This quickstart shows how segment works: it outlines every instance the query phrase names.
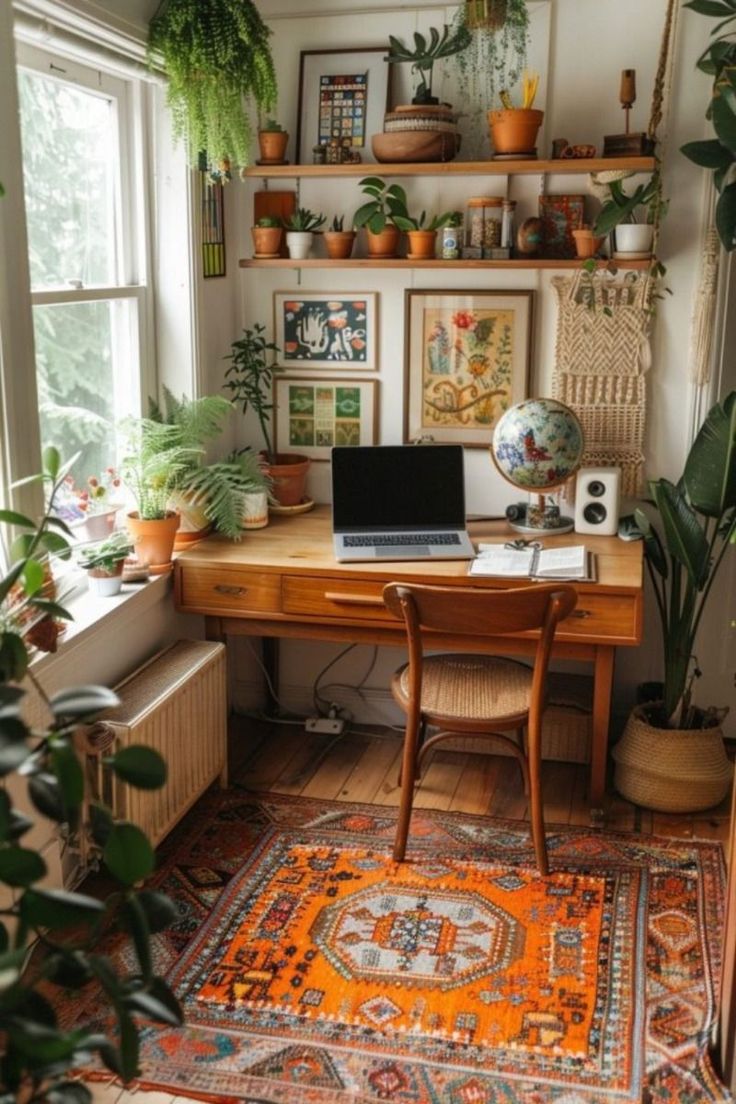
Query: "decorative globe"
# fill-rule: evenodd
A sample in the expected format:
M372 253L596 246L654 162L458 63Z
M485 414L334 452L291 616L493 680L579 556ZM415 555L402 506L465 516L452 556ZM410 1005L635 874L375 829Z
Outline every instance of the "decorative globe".
M542 494L550 492L564 483L576 472L582 460L584 441L582 426L574 412L564 404L554 399L539 398L522 401L508 409L496 424L493 435L491 453L498 470L513 485L525 491Z

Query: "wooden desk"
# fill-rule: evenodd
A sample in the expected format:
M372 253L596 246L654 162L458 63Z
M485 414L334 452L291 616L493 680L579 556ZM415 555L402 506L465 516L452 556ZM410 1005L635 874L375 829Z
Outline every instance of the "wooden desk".
M235 634L312 639L402 646L405 628L384 608L380 594L386 582L400 580L458 586L501 587L520 585L520 580L468 577L466 561L400 562L337 564L333 554L329 506L319 506L312 512L292 517L274 517L266 529L248 532L238 544L216 537L206 539L178 557L175 566L175 601L181 611L206 615L208 637L219 639ZM594 810L603 806L610 707L615 647L639 645L641 639L643 579L641 542L624 542L615 537L584 538L597 557L597 582L578 584L579 604L571 617L557 628L554 657L593 662L594 688L590 801ZM496 653L534 654L534 634L469 640L437 635L438 646L453 645ZM505 522L470 523L472 540L504 540L514 535ZM574 533L544 540L546 544L578 544L584 539Z

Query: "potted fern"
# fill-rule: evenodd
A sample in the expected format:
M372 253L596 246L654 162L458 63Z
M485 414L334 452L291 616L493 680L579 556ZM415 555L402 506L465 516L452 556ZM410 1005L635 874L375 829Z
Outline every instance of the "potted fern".
M175 137L185 141L190 163L196 169L200 153L205 152L211 164L230 162L244 166L249 164L253 130L245 106L251 100L259 113L272 111L277 99L277 84L269 40L271 32L263 21L253 0L163 0L150 23L148 46L151 62L161 61L168 78L167 100L172 113Z
M698 707L693 700L693 684L699 673L695 651L701 623L715 577L728 551L736 545L736 391L712 408L694 440L677 484L661 478L651 483L653 518L639 509L634 515L645 542L645 556L661 624L663 680L654 699L634 708L622 738L612 752L617 765L614 784L630 800L650 808L670 812L690 812L716 805L731 788L733 768L725 753L720 725L725 711Z

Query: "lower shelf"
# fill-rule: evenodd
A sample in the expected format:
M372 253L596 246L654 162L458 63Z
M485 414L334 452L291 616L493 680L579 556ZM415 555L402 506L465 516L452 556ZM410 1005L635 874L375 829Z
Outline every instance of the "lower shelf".
M542 259L538 258L502 260L447 260L439 259L416 261L405 258L393 258L383 259L361 258L342 260L332 260L325 258L312 258L296 260L290 258L262 259L246 258L238 261L241 268L350 268L465 269L528 269L575 270L584 263L579 259ZM601 269L610 265L618 269L648 269L652 259L643 259L625 262L600 259L596 263Z

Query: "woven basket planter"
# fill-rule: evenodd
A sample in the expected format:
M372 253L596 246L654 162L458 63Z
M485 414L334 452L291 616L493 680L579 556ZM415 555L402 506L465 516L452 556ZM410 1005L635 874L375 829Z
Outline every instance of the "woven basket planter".
M621 739L611 752L616 763L614 784L620 794L634 803L656 811L675 813L689 813L709 808L719 803L729 791L733 777L733 767L726 754L720 728L685 730L655 728L647 722L644 707L638 706L630 715Z

